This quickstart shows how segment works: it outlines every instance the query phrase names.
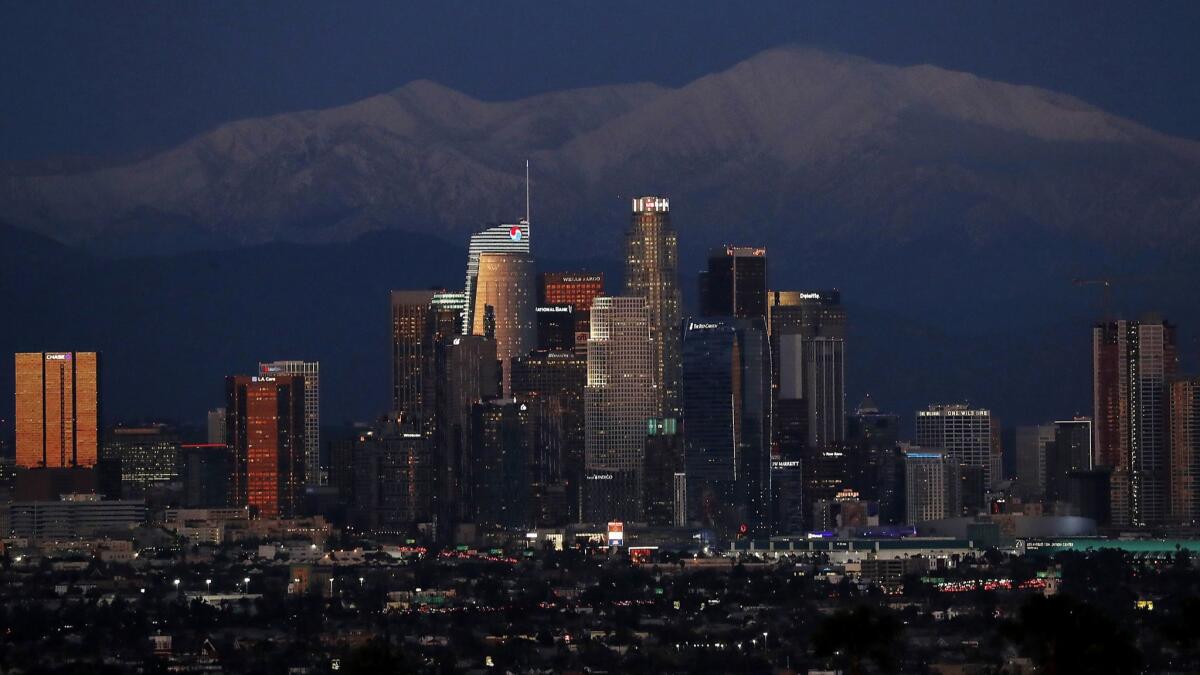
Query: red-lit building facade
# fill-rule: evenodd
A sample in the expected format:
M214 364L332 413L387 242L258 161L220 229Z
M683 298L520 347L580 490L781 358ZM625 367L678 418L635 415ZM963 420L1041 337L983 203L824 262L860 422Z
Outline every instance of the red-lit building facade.
M604 294L604 275L600 273L574 272L547 272L539 275L538 307L558 305L569 305L574 309L575 339L576 352L586 353L586 346L590 331L590 312L594 299Z
M1098 324L1093 328L1093 362L1095 451L1094 466L1111 470L1111 513L1113 526L1165 524L1169 514L1169 413L1168 384L1178 370L1176 328L1159 318L1140 321L1117 320Z
M273 376L231 376L226 379L226 439L234 457L230 490L234 506L247 507L253 516L264 518L290 518L299 514L304 493L305 477L305 428L304 377L300 375L277 375Z

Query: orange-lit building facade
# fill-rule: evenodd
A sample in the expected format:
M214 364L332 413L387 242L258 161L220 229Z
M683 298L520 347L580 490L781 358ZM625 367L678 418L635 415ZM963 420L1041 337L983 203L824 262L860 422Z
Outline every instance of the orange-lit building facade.
M1170 424L1170 499L1171 523L1192 527L1200 523L1200 376L1176 378L1169 386Z
M247 507L253 516L266 519L294 517L300 513L305 483L304 377L300 375L232 376L226 379L226 440L234 455L234 469L231 478L231 492L235 506Z
M539 306L562 305L571 305L574 310L575 336L575 352L585 355L590 332L590 312L594 298L604 295L604 275L600 273L574 272L549 272L540 274L538 301Z
M99 434L99 358L95 352L38 352L15 354L15 414L16 466L27 468L93 467L96 463Z
M546 305L569 304L577 311L590 311L593 300L604 293L604 277L602 273L564 272L547 272L540 275L540 285L539 304Z

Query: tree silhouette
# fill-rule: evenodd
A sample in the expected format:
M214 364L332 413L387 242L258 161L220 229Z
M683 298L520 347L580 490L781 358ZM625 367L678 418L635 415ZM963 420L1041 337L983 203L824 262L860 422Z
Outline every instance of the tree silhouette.
M1061 594L1050 597L1034 596L1020 609L1018 621L1005 625L1003 633L1018 646L1023 654L1032 659L1048 674L1075 672L1104 673L1132 673L1138 670L1141 657L1130 636L1119 629L1116 624L1096 608L1067 595Z
M894 666L894 648L902 631L902 624L892 613L869 605L861 605L852 610L837 612L822 621L814 633L812 638L815 654L824 657L833 657L835 662L843 664L852 675L862 672L863 664L869 660L881 668L890 671Z

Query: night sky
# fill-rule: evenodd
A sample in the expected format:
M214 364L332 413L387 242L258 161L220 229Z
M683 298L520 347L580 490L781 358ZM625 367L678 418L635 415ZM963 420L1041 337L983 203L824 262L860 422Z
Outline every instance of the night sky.
M769 47L789 43L823 46L894 64L930 63L993 78L1066 92L1170 134L1200 139L1200 3L1012 2L831 3L769 2L691 2L437 3L219 2L9 2L0 7L0 160L36 159L60 155L124 156L171 144L231 119L346 103L425 77L485 99L507 99L566 87L644 80L676 85L725 67Z
M0 185L26 161L68 157L131 158L176 144L230 120L350 103L423 77L487 100L514 99L565 88L640 81L679 86L779 45L798 44L837 50L896 65L926 63L1069 94L1168 134L1200 140L1200 2L1160 2L1143 7L1095 2L752 3L672 2L373 3L281 2L0 2ZM221 401L221 377L276 357L319 359L325 364L325 408L331 421L369 418L387 401L386 289L461 282L461 240L422 244L437 253L395 262L408 243L384 237L381 251L370 241L302 251L278 242L263 249L120 262L94 250L63 252L44 242L0 247L0 315L18 318L0 331L4 351L87 348L104 351L110 384L105 412L115 419L158 415L192 422ZM841 285L854 317L855 337L848 406L869 390L884 406L905 415L931 401L968 399L998 409L1006 423L1027 423L1086 411L1090 405L1090 324L1098 315L1096 289L1071 286L1071 276L1109 274L1114 265L1086 241L1005 239L980 251L914 244L899 254L916 273L900 280L887 278L890 262L850 275L860 251L852 244L837 254L776 246L774 276L784 284ZM1116 287L1118 308L1132 315L1158 308L1182 326L1185 364L1198 363L1193 264L1183 261L1183 276L1158 275L1149 256ZM330 277L303 278L303 292L278 287L268 274L246 290L232 287L233 270L263 258L302 260ZM333 310L303 332L276 328L310 306ZM11 370L0 372L0 433L11 404ZM617 259L615 247L586 251L601 268ZM680 269L685 300L694 290L694 261ZM684 245L697 251L716 242L692 236ZM1010 277L1010 261L1020 261L1024 274ZM48 260L64 274L43 274ZM787 256L808 252L802 267Z

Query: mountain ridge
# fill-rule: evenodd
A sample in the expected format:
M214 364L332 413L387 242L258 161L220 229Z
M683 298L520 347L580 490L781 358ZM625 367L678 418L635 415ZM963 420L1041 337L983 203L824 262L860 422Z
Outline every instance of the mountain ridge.
M21 227L108 253L149 253L283 241L348 241L370 230L401 229L431 233L459 242L482 223L506 220L523 211L523 162L533 159L535 211L544 245L554 254L572 250L582 239L615 246L627 197L639 192L666 192L697 240L721 239L734 224L771 246L787 242L796 230L815 240L908 241L936 232L969 231L979 241L1029 227L1116 246L1196 247L1200 237L1200 142L1167 136L1066 95L927 65L896 66L804 47L775 48L679 87L640 83L569 89L506 101L483 101L426 79L341 106L229 122L164 151L113 166L29 175L11 166L0 168L0 217Z

